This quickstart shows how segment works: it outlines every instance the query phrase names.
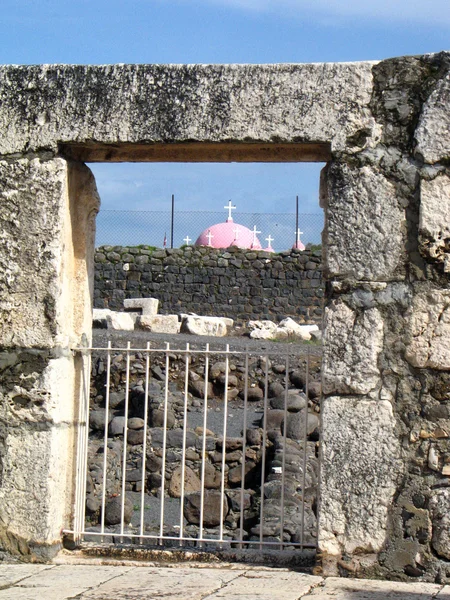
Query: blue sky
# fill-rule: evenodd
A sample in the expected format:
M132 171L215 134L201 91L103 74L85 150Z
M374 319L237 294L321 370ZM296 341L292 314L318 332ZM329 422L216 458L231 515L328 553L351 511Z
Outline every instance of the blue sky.
M287 0L3 0L0 15L0 60L3 64L72 63L94 64L117 63L243 63L322 62L373 60L408 54L421 54L450 48L450 0ZM318 213L318 181L321 165L310 164L292 165L231 164L201 165L122 164L118 165L93 165L104 209L163 210L170 206L170 194L175 193L179 210L220 210L230 197L241 212L292 212L296 195L300 195L301 212Z

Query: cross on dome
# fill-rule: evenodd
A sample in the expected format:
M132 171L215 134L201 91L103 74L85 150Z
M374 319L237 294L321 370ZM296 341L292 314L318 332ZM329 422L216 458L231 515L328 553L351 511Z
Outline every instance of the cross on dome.
M255 225L252 232L253 236L252 247L255 247L257 244L257 234L262 232L256 229L256 225Z
M189 236L186 236L183 240L187 246L188 244L189 246L189 242L192 241L190 237L189 239Z
M236 206L233 206L232 203L231 199L230 199L227 206L224 206L224 208L228 210L228 215L227 222L233 222L232 213L231 211L236 209Z
M208 231L206 238L207 236L208 241L208 245L211 246L211 241L214 236L211 232L211 231L209 228Z
M268 242L268 245L266 249L264 250L267 252L271 252L273 253L274 251L271 244L274 240L270 234L269 235L267 238L264 239Z
M300 237L303 233L299 228L298 228L296 232L296 241L294 244L293 248L295 249L302 250L302 251L305 250L305 247L303 243L301 242Z

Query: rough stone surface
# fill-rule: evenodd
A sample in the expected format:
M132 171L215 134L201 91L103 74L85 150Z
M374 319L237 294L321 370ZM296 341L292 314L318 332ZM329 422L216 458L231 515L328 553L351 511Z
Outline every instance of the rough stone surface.
M122 499L119 495L107 501L105 508L105 523L108 525L115 525L121 523L122 507ZM133 505L131 501L128 497L125 497L124 508L124 523L126 524L130 522L133 514Z
M134 330L134 321L132 317L127 313L121 313L112 311L106 315L107 324L109 329L117 330L132 331Z
M185 467L184 490L185 495L195 492L200 491L201 487L201 482L199 478L193 470L187 466ZM170 482L169 491L170 496L178 498L181 496L182 486L182 468L178 467L173 471Z
M142 315L149 316L157 315L158 311L159 300L155 298L128 298L124 300L124 308L129 310L130 309L141 309Z
M332 555L338 555L342 552L351 554L363 547L366 552L378 552L383 548L388 530L388 511L402 472L400 457L400 445L395 429L395 419L390 402L340 397L328 397L323 401L321 458L321 510L319 516L319 543L323 552Z
M404 276L406 229L406 215L396 196L395 186L386 177L373 167L352 168L345 164L331 163L327 171L327 188L323 195L325 204L326 224L323 235L327 250L325 257L325 269L328 277L341 276L358 280L383 281L397 279Z
M439 175L431 181L422 180L421 185L420 219L419 224L419 230L421 237L421 249L424 254L439 262L443 263L444 272L450 272L450 178L446 175Z
M137 318L137 327L141 329L150 331L154 333L165 333L172 334L180 332L180 325L177 315L154 315L150 316L144 315Z
M129 299L140 304L140 296L151 296L159 300L159 311L163 314L175 314L184 309L179 315L180 321L194 315L220 316L229 330L234 325L233 320L241 326L250 320L270 319L277 322L288 316L301 323L320 323L324 292L320 250L288 251L275 255L262 251L253 252L235 247L223 250L205 247L197 248L187 246L172 253L172 249L156 249L141 247L115 247L98 247L95 256L95 278L94 301L96 307L123 311L123 303ZM126 255L130 256L131 251L135 259L132 270L122 270ZM228 261L228 267L221 266L222 261ZM145 258L148 262L140 263Z
M341 393L367 394L380 384L380 372L378 362L378 358L383 346L383 322L378 308L370 308L359 315L342 302L335 302L326 308L325 317L325 324L326 340L324 350L322 378L322 389L324 394Z
M421 155L427 163L436 163L450 158L450 139L448 133L450 129L450 114L448 108L450 101L450 72L447 70L446 76L439 80L423 108L418 127L416 131L415 138L417 142L416 153Z
M408 322L408 328L406 340L406 358L413 366L422 368L427 367L440 370L450 370L450 289L426 288L419 286L413 299L413 303L407 314Z
M209 527L214 527L220 524L221 500L221 496L220 492L212 490L205 490L204 495L204 526ZM199 491L185 496L184 511L184 515L189 523L198 525L200 522L201 495ZM226 496L223 497L223 512L224 520L228 512L228 502Z
M430 500L430 512L433 525L432 530L432 545L436 553L441 557L450 561L450 489L446 489L436 490L433 494Z
M271 142L275 138L287 142L331 142L335 151L347 147L347 139L361 130L376 131L376 123L369 110L372 88L372 62L359 63L264 65L138 65L82 66L47 65L30 67L2 66L0 73L0 127L4 133L0 142L0 154L9 154L45 148L58 152L58 142L79 143L95 140L99 143L141 143L200 141L217 142L230 140ZM256 90L275 90L264 100ZM205 97L209 102L205 111Z
M338 65L140 66L0 66L0 148L1 240L0 261L1 359L0 448L2 471L0 486L0 541L5 548L32 560L50 560L61 544L61 530L72 525L77 413L83 357L72 349L90 345L94 221L99 201L91 172L78 161L159 160L322 160L328 163L321 176L320 195L325 211L324 244L327 248L323 292L327 306L321 483L318 511L319 548L324 572L446 581L450 577L445 553L447 522L441 515L447 503L438 491L448 488L449 383L447 228L430 212L447 205L449 53ZM302 264L292 251L280 260L270 255L267 270L257 265L266 259L256 252L235 261L235 283L226 271L234 258L216 254L210 272L204 274L200 248L196 265L178 264L175 251L116 252L113 247L99 259L106 269L98 274L104 288L96 298L98 308L107 307L105 290L111 287L115 302L138 295L155 297L162 278L175 287L179 276L185 275L192 287L191 306L174 309L198 312L192 305L206 303L214 307L222 287L240 315L284 318L284 307L296 306L303 323L319 295L307 295L320 287L321 269ZM281 492L278 469L282 452L279 432L270 436L270 478L264 486L268 511L260 524L249 514L249 535L276 536ZM149 435L154 454L147 481L153 490L179 463L179 448L169 448L164 475L156 465L162 448L161 393L152 384ZM286 491L292 501L299 490L297 455L301 444L290 439ZM131 406L142 419L142 358L136 353L131 367L137 379ZM128 446L127 485L138 490L139 445ZM120 467L120 439L113 439L108 454L108 477ZM102 456L97 455L87 481L88 500L94 500ZM298 514L293 506L283 534L291 542L299 539ZM177 425L181 396L172 386L169 397L172 426ZM238 473L241 449L227 451L227 473ZM264 364L252 364L253 389L261 392ZM214 437L207 437L207 452L215 469L220 456ZM315 506L310 500L303 516L315 532ZM257 470L262 448L249 448L247 457ZM164 381L164 369L152 365L152 379ZM317 465L304 475L315 489ZM196 438L188 460L198 460L200 447ZM317 443L310 439L307 449L313 465ZM226 516L229 527L237 527L236 514ZM302 298L315 298L301 313ZM103 400L101 386L94 400L99 407ZM305 365L297 364L291 370L302 374ZM192 401L190 417L202 403ZM247 304L239 297L249 288ZM213 386L223 389L219 375ZM264 298L274 300L265 310ZM302 495L315 497L309 488Z
M219 317L195 316L188 316L183 319L181 326L181 332L196 335L206 336L223 337L227 335L227 326L224 320Z

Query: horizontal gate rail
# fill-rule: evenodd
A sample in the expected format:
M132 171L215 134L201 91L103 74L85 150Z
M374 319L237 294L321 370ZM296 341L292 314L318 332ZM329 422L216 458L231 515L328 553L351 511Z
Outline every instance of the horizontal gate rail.
M76 493L72 528L65 530L79 543L89 541L149 544L168 547L181 546L210 548L215 547L301 549L316 548L316 524L313 500L307 500L308 494L317 494L317 444L310 441L311 416L308 412L311 349L293 353L287 344L279 351L251 349L210 348L209 344L200 349L187 344L182 348L170 346L154 348L148 342L144 348L118 347L108 341L108 346L73 349L82 364L81 373L77 449ZM294 360L303 361L305 370L305 393L292 387L289 379ZM86 519L87 483L91 467L102 473L89 488L89 498L98 504L93 520ZM269 362L277 359L278 387L284 389L274 405L268 389L274 376ZM136 411L138 393L142 439L136 444L136 431L130 446L130 423ZM160 463L160 486L155 489L149 484L148 463ZM221 393L211 393L210 370L220 366ZM111 403L113 385L124 386L123 407ZM120 517L112 524L106 520L108 505L113 499ZM180 444L172 449L168 441L175 423L180 431ZM105 416L102 430L90 423L91 410ZM123 416L123 432L111 431L110 424L119 414ZM189 383L200 380L199 400L194 403ZM175 493L170 484L179 468L179 492ZM287 430L294 414L297 424L295 436ZM130 523L128 494L136 501ZM251 419L259 416L263 431L257 434L251 429L260 431ZM146 523L146 508L151 508L153 520ZM112 455L120 457L120 465L114 470ZM249 391L256 387L261 391L249 400ZM129 482L127 475L140 469L140 473ZM161 397L154 395L155 381L158 390L162 382ZM184 368L183 372L174 383L170 377ZM212 419L220 431L208 431ZM207 471L214 476L214 485L208 484ZM292 412L291 398L297 401L297 412ZM193 488L192 471L199 486ZM239 398L237 381L243 383ZM232 468L234 480L227 478ZM242 424L242 430L236 433L236 427ZM260 475L247 476L254 471ZM199 373L201 367L204 386ZM218 361L211 365L213 356ZM187 504L191 511L187 517Z

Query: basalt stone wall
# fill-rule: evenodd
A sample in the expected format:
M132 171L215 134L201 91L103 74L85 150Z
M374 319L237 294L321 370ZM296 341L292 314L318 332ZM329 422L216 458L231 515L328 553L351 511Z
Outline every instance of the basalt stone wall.
M182 312L231 317L237 322L244 322L250 319L268 319L275 320L290 316L300 322L321 323L323 298L321 251L288 251L277 254L239 249L234 247L224 250L202 247L186 247L179 249L154 249L104 246L96 249L95 258L95 278L94 299L96 307L123 310L123 298L154 297L160 299L159 312L163 314L176 314Z

